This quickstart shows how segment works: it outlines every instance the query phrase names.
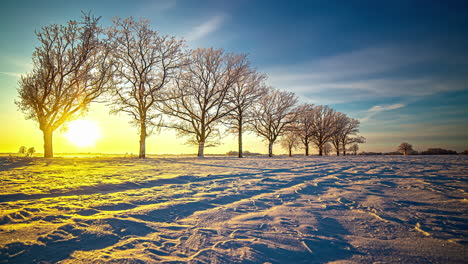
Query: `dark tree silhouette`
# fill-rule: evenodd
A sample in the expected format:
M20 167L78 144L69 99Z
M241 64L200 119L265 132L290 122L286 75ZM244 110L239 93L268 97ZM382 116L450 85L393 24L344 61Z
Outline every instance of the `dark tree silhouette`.
M19 149L18 154L26 154L27 152L27 148L25 146L21 146Z
M28 155L26 156L32 157L33 155L36 151L34 147L30 147L30 149L29 147L26 154Z
M403 155L407 155L411 153L413 150L413 149L412 145L406 142L401 143L398 147L398 152L402 153Z
M160 115L155 106L161 99L160 91L172 80L177 69L185 63L185 57L182 51L183 42L172 37L160 35L157 31L152 30L147 20L136 21L131 17L125 19L115 18L112 26L108 31L108 35L113 48L111 55L116 62L117 69L115 75L117 83L112 90L113 100L111 105L111 113L124 112L132 118L132 124L138 127L140 139L139 150L139 158L146 158L146 139L157 125Z
M297 102L297 98L294 93L272 89L270 89L264 96L263 95L256 105L253 113L255 117L253 126L256 133L268 141L268 153L269 157L273 157L273 145L275 142L287 129L295 120L297 116L297 112L293 108Z
M180 136L190 136L189 143L198 145L198 156L203 158L205 146L211 146L217 142L207 141L216 134L220 135L217 127L221 120L229 114L234 108L229 103L230 91L234 85L245 72L248 66L247 60L245 55L226 54L223 50L210 48L208 49L198 49L193 51L190 57L190 62L180 72L178 76L175 80L175 84L172 88L166 95L167 100L163 100L161 111L173 118L169 123L164 126L176 129Z
M32 119L38 122L44 138L44 157L53 158L53 132L64 123L86 112L90 103L96 99L103 92L106 85L110 83L112 76L112 62L108 60L109 49L99 38L101 30L97 23L99 19L84 13L83 21L70 21L65 25L52 25L46 26L36 33L40 46L36 48L33 54L33 69L31 73L21 76L18 89L19 99L16 103L19 109L25 114L27 119Z

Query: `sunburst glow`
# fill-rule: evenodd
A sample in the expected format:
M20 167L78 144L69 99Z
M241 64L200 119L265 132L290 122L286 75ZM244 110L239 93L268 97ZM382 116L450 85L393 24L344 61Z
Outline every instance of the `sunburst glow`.
M69 141L78 146L83 147L94 146L96 142L100 136L100 132L99 127L96 122L88 120L75 120L68 124L68 128L65 135Z

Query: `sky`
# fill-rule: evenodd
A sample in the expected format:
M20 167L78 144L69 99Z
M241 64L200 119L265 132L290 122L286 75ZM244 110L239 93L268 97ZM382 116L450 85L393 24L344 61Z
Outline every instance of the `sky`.
M154 29L162 33L185 39L189 48L206 47L222 48L228 52L246 53L255 69L268 75L268 84L276 88L297 93L301 103L326 105L361 121L360 134L367 138L367 142L359 147L362 151L393 152L402 141L410 142L416 150L438 147L461 151L468 148L468 1L409 0L395 1L246 1L186 1L182 0L128 1L5 1L0 3L0 90L0 152L17 152L20 145L33 146L42 153L42 133L34 121L26 120L15 104L19 77L32 69L31 56L38 43L34 31L52 23L63 24L72 19L79 19L82 11L91 11L101 18L102 26L108 26L114 16L149 18ZM102 135L93 146L79 147L68 140L63 129L54 134L54 152L69 152L138 153L138 130L130 125L126 115L109 115L105 103L94 103L85 118L98 124ZM147 139L147 152L157 154L196 153L196 147L184 144L186 139L176 137L174 130L163 130ZM230 135L223 137L220 146L207 149L206 153L223 153L236 149L236 138ZM264 153L268 150L265 142L251 134L246 136L244 149Z

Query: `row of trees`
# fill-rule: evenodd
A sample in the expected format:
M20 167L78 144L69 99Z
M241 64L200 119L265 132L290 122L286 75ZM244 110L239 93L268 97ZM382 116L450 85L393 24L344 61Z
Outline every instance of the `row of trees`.
M185 49L184 42L172 36L161 35L151 28L147 20L135 20L131 17L125 19L115 18L111 27L103 28L98 25L99 19L85 13L82 21L71 21L66 25L52 25L44 27L36 34L41 44L33 54L33 71L21 77L19 84L19 99L16 103L28 118L36 120L44 135L44 157L53 157L52 136L54 131L68 121L85 113L92 101L103 98L110 102L111 113L125 113L130 116L133 124L139 128L140 144L139 158L144 158L146 154L146 139L155 129L163 127L176 129L180 136L188 138L188 142L198 145L198 156L204 156L205 147L217 144L222 133L227 131L238 135L239 147L238 156L242 157L242 136L245 131L253 131L268 142L269 157L273 155L273 145L280 138L284 140L297 138L305 150L305 155L309 155L309 145L314 144L319 150L319 155L323 155L326 144L331 144L337 153L346 155L347 145L364 142L364 138L356 135L359 131L359 122L326 106L307 104L297 106L298 99L295 94L266 86L266 76L252 68L245 54L227 53L220 49L202 48L191 50Z

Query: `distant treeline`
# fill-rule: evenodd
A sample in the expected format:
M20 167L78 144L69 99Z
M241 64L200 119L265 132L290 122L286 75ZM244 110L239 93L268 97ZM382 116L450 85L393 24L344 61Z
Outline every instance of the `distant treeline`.
M427 150L418 152L419 151L412 151L407 155L458 155L468 155L468 150L464 150L463 152L457 153L456 151L439 148L428 148ZM362 152L357 155L404 155L400 152L397 151L393 152Z

